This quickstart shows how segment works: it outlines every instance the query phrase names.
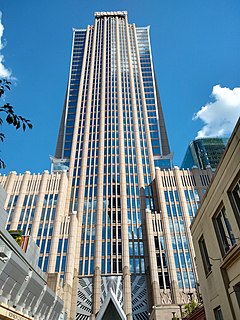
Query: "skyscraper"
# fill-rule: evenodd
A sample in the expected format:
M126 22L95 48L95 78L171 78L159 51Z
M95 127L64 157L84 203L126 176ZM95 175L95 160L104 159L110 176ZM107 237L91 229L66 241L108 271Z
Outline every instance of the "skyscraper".
M66 158L69 166L69 185L68 198L70 211L77 211L77 218L82 221L82 242L80 252L79 275L93 275L93 285L95 292L99 292L101 287L101 274L124 274L123 289L125 296L126 315L131 312L130 272L145 273L141 224L141 201L143 212L145 208L145 186L150 184L154 175L154 161L161 163L161 157L169 154L169 146L160 104L158 99L150 46L149 28L138 28L128 23L126 12L96 12L95 17L95 24L84 30L75 30L74 35L71 68L66 103L64 109L56 154L57 158ZM138 261L132 262L134 254L129 255L129 245L139 246ZM94 295L93 304L94 315L100 309L100 296ZM166 157L167 166L170 167L170 158ZM133 236L134 240L129 241L129 233ZM78 242L80 246L80 232Z
M55 155L52 159L52 173L44 172L42 176L28 173L18 176L13 172L7 177L1 177L0 182L7 191L8 197L5 206L9 213L7 228L15 229L20 228L29 233L40 247L41 256L39 266L50 273L57 272L63 280L65 307L70 319L110 319L113 314L115 319L148 319L151 313L151 319L169 319L174 311L179 314L179 305L188 302L188 294L198 296L193 249L189 226L199 204L199 198L203 195L210 180L210 171L196 169L192 171L172 168L172 160L155 77L150 44L149 27L138 27L128 23L127 13L123 11L111 12L96 12L94 25L74 30L70 74Z
M187 168L192 168L194 165L201 169L205 169L210 166L214 172L215 171L222 156L226 147L229 138L223 138L215 137L217 138L211 137L213 138L200 138L196 139L190 143L188 147L181 167L186 169Z

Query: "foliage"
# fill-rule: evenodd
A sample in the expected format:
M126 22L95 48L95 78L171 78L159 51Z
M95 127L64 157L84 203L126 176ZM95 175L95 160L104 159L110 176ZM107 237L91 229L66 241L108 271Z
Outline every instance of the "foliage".
M21 245L23 240L22 231L23 230L9 230L10 235L13 237L18 244L20 247Z
M193 300L191 302L185 305L185 309L184 316L186 316L192 314L199 305L197 301Z
M2 112L6 116L5 120L7 124L12 125L16 128L17 131L21 126L24 132L26 129L27 128L32 129L32 126L31 121L21 116L16 114L12 106L8 103L4 103L0 108L0 112ZM0 99L1 97L2 101L6 91L11 89L10 88L11 82L6 80L7 79L0 79ZM0 168L5 168L6 166L3 160L1 158L0 160ZM4 141L5 137L4 133L0 132L0 141ZM2 125L4 121L2 117L0 115L0 125Z

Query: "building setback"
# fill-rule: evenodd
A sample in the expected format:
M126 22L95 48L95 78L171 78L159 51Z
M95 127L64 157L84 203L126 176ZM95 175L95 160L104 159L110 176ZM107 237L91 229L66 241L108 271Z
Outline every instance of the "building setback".
M94 24L84 29L74 29L69 80L55 155L52 159L52 173L45 172L41 175L31 175L28 171L23 175L12 174L0 178L0 182L7 192L6 209L9 213L7 229L23 229L25 234L30 234L40 248L39 266L50 273L59 273L64 282L64 303L69 319L110 319L109 314L119 319L170 319L173 311L180 315L179 305L186 303L191 296L198 298L198 289L193 247L190 231L190 224L211 179L211 169L180 170L172 165L172 160L154 73L149 34L149 27L138 27L128 23L127 13L123 11L111 12L96 12Z

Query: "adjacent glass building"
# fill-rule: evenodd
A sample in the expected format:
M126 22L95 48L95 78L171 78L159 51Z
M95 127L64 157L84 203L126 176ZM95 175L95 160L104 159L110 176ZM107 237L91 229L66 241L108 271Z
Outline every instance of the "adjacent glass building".
M198 138L190 143L188 147L181 167L186 169L187 168L192 168L194 165L201 169L205 169L210 166L214 172L215 171L222 156L225 150L229 138Z
M41 256L39 266L50 273L57 272L63 283L65 308L70 319L110 319L113 314L116 319L149 319L169 319L174 311L179 315L179 305L186 303L191 295L198 297L197 279L192 241L189 227L211 177L211 170L180 170L172 165L172 160L154 72L149 33L149 27L139 27L128 23L127 11L96 12L94 24L82 29L74 29L69 80L59 133L55 157L52 157L52 172L36 176L29 173L18 176L14 173L0 178L0 182L8 193L6 208L10 214L6 228L15 229L19 228L30 234L40 247Z

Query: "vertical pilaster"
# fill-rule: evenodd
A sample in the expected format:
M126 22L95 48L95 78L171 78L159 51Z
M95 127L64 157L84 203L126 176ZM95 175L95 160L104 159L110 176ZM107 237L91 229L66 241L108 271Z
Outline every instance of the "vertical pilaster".
M65 274L64 296L64 307L69 316L70 315L71 309L71 304L72 288L74 276L74 260L75 256L76 240L76 236L78 229L78 223L77 214L76 212L72 212L70 216L69 236L68 239L68 249L67 264Z
M157 192L158 200L161 206L161 212L164 231L165 240L166 244L168 262L168 266L170 277L171 286L172 302L173 304L177 304L178 300L178 286L176 270L174 259L174 256L172 246L171 234L169 225L165 199L164 194L164 188L162 182L162 177L160 168L156 168L156 180Z
M152 215L150 210L146 209L146 226L148 237L148 252L150 269L151 285L153 296L153 301L155 307L161 303L160 296L160 289L159 285L158 274L156 256L153 227L152 222Z
M128 228L127 205L126 178L125 159L124 133L123 117L122 96L122 84L121 73L120 50L120 42L119 23L119 19L120 18L116 17L116 37L117 77L118 106L118 117L119 139L119 149L120 171L120 182L121 202L122 224L122 249L123 277L123 292L124 310L126 314L127 319L132 319L132 310L131 287L130 271L129 250Z
M44 198L47 191L47 184L49 177L49 172L46 170L45 170L42 175L41 180L40 187L38 195L38 199L36 204L34 217L32 225L31 234L32 237L35 241L37 238L38 230L41 217L42 210Z
M7 180L6 187L4 188L6 192L6 195L7 193L4 209L6 210L7 208L7 204L8 206L9 199L13 190L14 182L16 181L17 177L17 173L15 171L11 171L7 178Z
M94 68L96 49L97 23L97 19L96 18L93 35L92 52L90 66L87 101L86 110L86 116L84 130L84 135L82 155L81 169L79 182L78 205L77 216L73 216L75 212L71 214L69 235L71 231L71 236L69 236L68 248L68 253L66 266L65 291L65 297L67 296L70 298L66 298L69 302L67 307L70 312L70 300L71 292L73 283L74 267L78 270L79 262L79 256L81 237L81 231L82 217L84 209L84 202L86 175L88 155L88 149L90 126L92 95L93 84ZM72 166L73 166L75 159L75 154L72 150L71 156ZM80 88L82 91L82 85L84 78L81 78ZM75 132L77 136L76 126L79 125L77 120L75 124ZM70 184L71 179L69 182L69 192L68 197L70 197ZM76 119L79 119L80 113L78 109L78 118L76 114ZM78 101L78 108L80 108L80 101ZM84 77L84 73L82 71L82 77ZM88 44L86 41L86 47ZM67 210L70 207L66 207ZM70 198L67 199L70 201ZM76 140L75 143L76 146Z
M140 136L139 129L138 114L136 102L136 89L134 81L132 57L130 40L129 31L129 27L130 27L127 20L127 16L126 15L125 20L126 35L127 45L128 56L129 72L130 86L131 98L131 102L133 118L134 130L135 145L136 155L136 161L138 174L139 184L139 188L145 187L144 186L144 178L143 171L142 156L141 151Z
M27 187L30 176L30 172L28 171L26 171L23 177L21 185L17 202L15 207L13 216L11 224L11 228L12 230L16 230L18 226L19 221L22 208L25 196L27 191Z
M63 221L65 204L66 198L67 185L68 181L67 176L65 172L62 172L60 182L58 194L58 199L56 209L56 215L55 213L53 232L51 240L51 247L49 255L48 273L54 273L55 271L55 266L57 254L58 244L60 233L61 222Z
M107 23L107 19L108 18L104 17L103 22L103 31L102 54L102 63L101 86L101 94L100 117L99 139L98 160L98 171L97 194L96 222L95 240L94 263L94 276L93 297L92 304L93 302L92 312L95 316L100 309L101 297L101 271L102 249L102 227L103 205L103 197L104 169L104 145L105 123L105 94L106 72L106 45Z

